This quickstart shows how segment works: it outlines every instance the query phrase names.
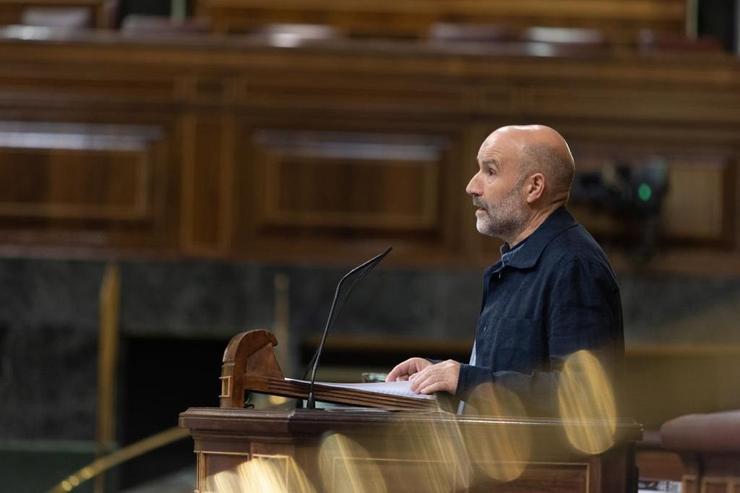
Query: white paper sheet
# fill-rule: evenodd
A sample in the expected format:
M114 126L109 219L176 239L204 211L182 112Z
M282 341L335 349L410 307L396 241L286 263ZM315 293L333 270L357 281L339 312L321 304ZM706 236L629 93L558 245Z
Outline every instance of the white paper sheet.
M362 391L420 399L432 400L437 398L433 395L421 394L411 391L409 381L382 382L366 383L348 383L318 382L315 383L318 385L357 390ZM286 378L285 380L299 382L310 383L304 380L298 380Z

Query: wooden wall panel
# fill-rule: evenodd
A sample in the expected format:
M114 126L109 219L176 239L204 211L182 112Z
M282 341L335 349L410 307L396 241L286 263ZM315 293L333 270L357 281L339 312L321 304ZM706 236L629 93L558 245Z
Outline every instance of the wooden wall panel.
M439 227L440 178L446 145L444 140L411 135L382 135L337 133L260 131L254 137L261 159L253 165L260 167L265 182L256 186L264 187L263 216L259 219L260 227L287 227L291 229L331 227L345 229L405 230L419 234Z
M732 241L735 219L731 209L726 205L734 203L734 189L728 186L735 175L735 164L727 157L719 157L704 159L698 157L694 159L677 159L671 162L669 176L670 189L666 197L662 218L664 230L670 237L697 240Z
M183 182L182 180L183 200L187 206L181 209L182 221L182 238L184 250L196 254L200 253L207 254L228 251L231 234L233 208L234 126L233 120L227 116L214 115L190 114L183 117L181 124L182 128Z
M411 0L368 2L361 0L287 0L276 4L267 0L197 0L196 12L213 20L214 28L220 31L243 31L262 24L281 22L325 23L354 34L386 34L423 36L434 22L491 23L515 26L554 26L598 28L624 39L634 35L640 28L680 33L685 30L686 0L502 0L492 1L470 0Z
M254 105L276 109L301 107L321 111L338 109L343 112L376 110L387 112L410 111L418 112L445 111L465 105L477 105L482 97L478 89L462 84L452 84L440 78L419 77L412 73L392 81L378 73L373 73L372 68L361 78L349 78L335 73L333 77L321 78L306 77L305 71L288 66L278 70L265 70L257 74L252 74L244 81L240 94L242 101ZM486 95L497 102L499 108L510 106L511 94L510 87L486 87ZM294 76L285 77L286 72L293 72ZM331 63L330 71L337 67Z
M607 78L604 82L605 86L598 87L594 85L575 88L569 85L549 84L535 88L522 88L521 100L527 111L545 118L557 117L567 113L572 117L586 120L602 117L605 112L618 118L654 121L662 119L680 118L688 112L693 114L691 120L695 125L732 121L740 108L740 103L733 95L695 88L681 87L671 90L659 87L653 87L649 81L613 82Z
M94 246L108 245L148 247L153 245L164 246L171 232L161 226L167 221L168 199L168 161L163 128L157 125L134 125L101 123L10 121L0 121L0 237L5 244L23 243L32 238L41 243L65 245Z
M659 243L664 247L698 247L710 245L733 249L738 228L736 183L737 179L736 151L725 142L700 143L694 134L691 142L669 132L657 132L639 125L627 130L615 128L603 122L588 128L571 122L545 121L562 132L570 143L578 173L598 172L605 167L621 164L638 168L656 160L666 162L669 186L662 205L659 223ZM578 220L600 239L610 242L616 239L623 243L631 234L635 234L636 222L631 223L603 209L579 203L571 203L571 209ZM501 242L482 237L478 242L488 258L496 257Z
M126 220L144 220L151 212L149 205L151 199L149 185L151 164L145 154L129 151L98 151L8 149L0 149L0 216L20 218Z
M0 0L0 25L17 24L21 22L24 10L29 8L38 7L43 7L64 8L64 7L88 9L89 10L95 26L100 28L107 27L109 19L107 17L106 0Z
M250 146L237 154L241 177L236 195L239 199L235 220L236 240L248 248L267 248L271 245L292 243L293 248L302 243L309 251L315 248L323 250L344 244L414 244L416 249L441 250L450 235L449 221L452 205L448 202L450 167L449 161L450 140L444 136L396 133L390 134L362 131L259 129L247 130Z
M0 122L0 215L7 218L72 219L97 219L105 221L136 221L150 218L152 195L151 180L153 161L151 143L161 137L155 128L147 127L62 124L58 125L10 122Z
M523 491L550 491L586 493L593 490L590 485L598 484L598 478L594 477L594 469L598 469L597 461L578 463L574 461L573 463L552 464L544 463L533 463L527 467L521 477L515 480L514 484ZM489 464L485 464L481 466L485 469L496 471L497 469ZM506 470L507 465L499 466L500 470Z
M735 193L733 183L736 176L734 155L729 151L725 154L709 152L674 144L662 147L648 144L642 147L627 143L592 146L587 145L581 146L576 141L573 146L577 169L585 172L599 170L604 166L620 163L636 167L644 166L656 159L666 162L668 175L668 189L663 202L660 221L662 234L675 242L688 241L732 244L736 223L735 215L731 205L735 203ZM580 218L596 234L617 233L621 230L620 221L603 213L598 213L582 205L578 209Z
M0 241L6 246L92 245L104 249L286 261L346 261L395 245L394 262L439 265L488 264L498 256L498 241L478 235L465 185L475 170L476 150L487 133L503 124L541 122L559 129L573 146L578 168L586 170L620 158L640 163L654 154L667 159L672 186L664 207L663 226L670 246L678 256L664 265L700 266L686 259L696 255L740 272L737 250L740 182L736 170L740 141L740 67L734 58L675 55L667 57L601 53L588 58L535 56L514 47L435 45L387 41L379 44L348 40L291 49L233 37L130 39L111 34L77 33L29 42L0 31L0 119L20 128L0 127L0 172L28 181L0 186ZM610 218L582 215L589 229L619 236L622 226ZM18 149L19 138L43 134L46 144L32 149ZM51 189L33 185L63 174Z
M0 82L4 89L3 96L10 97L15 101L24 100L51 102L70 104L81 103L104 102L108 104L118 102L131 105L160 102L172 101L179 88L176 80L161 73L154 72L141 67L137 69L99 71L83 62L83 66L78 70L70 70L64 65L51 65L44 71L38 72L37 67L24 61L15 65L6 67L0 75Z

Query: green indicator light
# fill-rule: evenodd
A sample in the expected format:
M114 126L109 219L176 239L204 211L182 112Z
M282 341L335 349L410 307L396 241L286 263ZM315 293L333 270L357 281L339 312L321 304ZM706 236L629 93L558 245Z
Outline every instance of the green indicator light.
M639 185L638 191L638 195L639 199L645 202L649 201L652 195L652 191L651 187L647 184L643 183Z

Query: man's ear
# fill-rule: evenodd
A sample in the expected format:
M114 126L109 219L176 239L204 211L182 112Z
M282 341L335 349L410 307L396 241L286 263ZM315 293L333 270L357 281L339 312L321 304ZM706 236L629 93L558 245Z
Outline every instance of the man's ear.
M535 173L529 177L526 183L525 196L527 203L532 203L540 199L544 195L546 184L546 180L544 174L540 173Z

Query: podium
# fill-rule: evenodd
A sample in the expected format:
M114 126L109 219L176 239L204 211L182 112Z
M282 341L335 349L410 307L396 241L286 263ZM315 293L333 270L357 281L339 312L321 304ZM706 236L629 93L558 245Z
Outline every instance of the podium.
M245 350L244 333L240 343L229 343L222 368L221 408L191 408L180 415L180 425L190 430L197 459L197 493L230 493L243 491L286 491L286 492L505 492L620 493L637 491L637 472L634 465L634 442L641 438L641 427L632 420L617 420L612 447L597 455L580 452L569 443L563 420L533 417L459 416L434 409L389 411L387 401L379 400L377 407L342 407L333 409L249 410L233 404L244 401L242 396L233 400L234 392L251 392L250 385L256 385L262 393L268 380L259 380L259 366L247 360L257 354L262 365L267 360L272 363L265 345ZM604 425L599 419L577 423L578 429L586 435ZM299 384L286 390L280 384L275 387L293 395L305 391ZM269 346L275 340L262 334L255 339ZM279 383L280 377L274 366L268 382ZM246 386L236 388L232 384L238 380ZM364 402L372 402L372 396L363 396ZM242 344L241 352L230 344Z

